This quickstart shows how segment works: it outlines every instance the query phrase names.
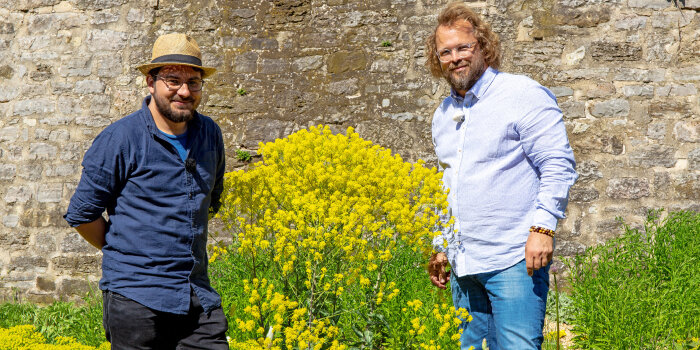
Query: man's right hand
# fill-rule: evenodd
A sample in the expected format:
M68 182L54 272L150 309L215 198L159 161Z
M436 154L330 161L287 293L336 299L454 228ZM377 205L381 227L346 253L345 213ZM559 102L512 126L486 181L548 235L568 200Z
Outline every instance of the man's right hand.
M446 285L450 278L450 272L445 270L448 263L448 260L445 253L440 252L440 253L433 254L429 261L428 267L428 271L430 278L432 284L441 289L446 289Z

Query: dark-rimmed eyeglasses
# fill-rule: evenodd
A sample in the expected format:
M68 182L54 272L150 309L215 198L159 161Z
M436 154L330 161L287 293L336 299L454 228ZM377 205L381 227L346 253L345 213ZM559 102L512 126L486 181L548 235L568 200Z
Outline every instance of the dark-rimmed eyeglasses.
M453 52L457 51L456 52L456 60L462 59L466 57L473 52L477 45L478 41L476 41L469 43L461 44L451 49L446 48L436 52L439 61L444 63L452 61L454 56Z
M200 79L192 79L185 82L178 79L174 77L163 77L157 74L156 78L162 80L170 91L177 91L185 84L187 84L188 88L191 92L198 92L202 90L204 84L204 80Z

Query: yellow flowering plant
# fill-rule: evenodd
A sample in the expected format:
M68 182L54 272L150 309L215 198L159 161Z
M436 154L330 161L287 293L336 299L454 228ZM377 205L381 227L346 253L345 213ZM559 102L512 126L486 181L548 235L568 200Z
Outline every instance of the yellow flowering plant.
M32 325L20 325L7 328L0 328L0 350L110 350L110 344L106 341L98 347L94 347L81 344L73 337L58 336L54 340L53 344L46 343L46 338Z
M444 213L447 204L440 173L421 162L410 163L388 150L363 139L350 127L345 134L333 134L327 126L317 126L259 146L263 159L246 171L240 170L226 174L221 209L217 215L232 238L232 244L213 247L210 260L213 283L221 294L230 322L229 336L233 348L290 349L345 349L358 348L447 349L454 348L459 337L458 325L469 317L463 309L456 313L447 294L431 286L423 266L432 251L432 239L443 227L438 215ZM409 307L413 310L409 313L401 311Z

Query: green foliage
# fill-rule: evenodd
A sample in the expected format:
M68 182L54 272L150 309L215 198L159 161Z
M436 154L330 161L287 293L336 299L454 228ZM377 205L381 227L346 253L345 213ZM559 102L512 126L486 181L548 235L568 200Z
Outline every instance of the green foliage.
M236 150L236 159L241 162L249 162L252 158L250 152L244 150L238 149L240 150Z
M244 96L248 94L248 92L243 88L238 88L240 89L236 89L238 90L236 91L239 96Z
M81 306L67 302L55 302L47 306L43 307L27 303L10 303L0 304L0 328L8 328L20 325L34 325L38 331L46 337L49 342L53 342L59 337L73 337L80 343L97 347L105 341L104 331L102 325L102 298L98 295L85 297L85 305Z
M660 211L650 211L643 230L633 229L626 225L624 235L599 246L587 249L585 253L565 261L570 271L571 299L573 303L573 320L576 345L583 349L674 349L678 346L685 348L692 347L693 338L700 334L700 287L700 214L692 212L674 212L661 221Z
M566 292L559 291L559 321L565 323L572 324L574 312L575 312L572 299ZM556 298L557 292L550 289L547 296L546 316L550 319L556 319Z
M384 47L391 47L392 45L391 41L387 40L383 40L385 41L382 41L381 46Z

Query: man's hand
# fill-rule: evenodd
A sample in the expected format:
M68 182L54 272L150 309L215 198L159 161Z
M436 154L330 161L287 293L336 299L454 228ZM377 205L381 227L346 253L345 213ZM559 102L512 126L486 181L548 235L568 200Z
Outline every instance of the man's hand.
M526 243L525 250L525 255L527 272L529 276L533 275L534 271L544 267L552 260L553 250L553 238L545 234L535 232L531 232Z
M446 289L446 285L450 278L450 272L444 270L448 263L448 260L445 253L440 252L440 253L433 254L429 261L428 268L430 279L432 284L441 289Z

